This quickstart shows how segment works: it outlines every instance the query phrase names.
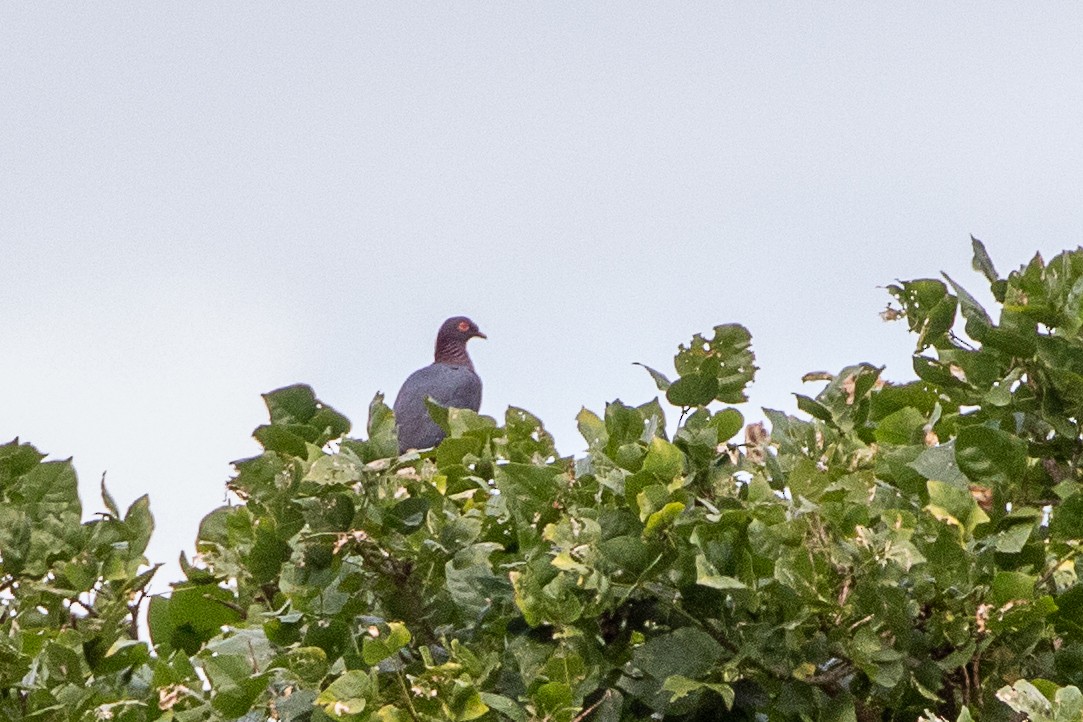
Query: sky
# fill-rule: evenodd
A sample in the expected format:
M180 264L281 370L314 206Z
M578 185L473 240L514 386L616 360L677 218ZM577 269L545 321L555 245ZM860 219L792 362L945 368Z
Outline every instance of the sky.
M177 554L192 550L199 519L224 502L230 461L258 453L250 431L266 419L260 393L301 381L362 428L374 393L394 394L409 372L430 362L436 329L448 315L469 314L490 338L469 345L485 387L481 412L500 418L510 404L542 417L565 455L583 450L574 419L583 405L601 413L607 400L644 403L658 393L639 361L669 373L677 345L723 322L750 328L760 371L743 412L753 422L764 407L794 410L793 393L816 393L801 375L864 361L886 366L886 379L912 379L905 323L883 323L887 283L946 272L985 299L985 283L970 267L970 233L982 239L1001 272L1079 244L1083 234L1083 15L1073 3L829 3L445 2L304 3L0 3L0 442L19 436L55 458L74 457L87 516L98 510L101 475L122 506L149 492L158 528L147 555L166 564L154 588L178 580Z

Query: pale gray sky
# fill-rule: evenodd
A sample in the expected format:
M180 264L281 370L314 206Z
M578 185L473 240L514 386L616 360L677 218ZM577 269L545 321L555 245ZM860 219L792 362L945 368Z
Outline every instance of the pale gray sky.
M880 322L887 282L946 271L978 291L983 283L969 269L969 233L982 237L1002 272L1083 239L1083 13L1075 3L848 3L93 3L0 3L0 440L18 435L57 457L75 456L87 512L99 509L96 486L103 470L120 504L149 491L159 527L149 555L167 563L191 545L199 519L222 501L229 461L257 451L248 433L265 418L259 393L301 380L363 427L368 402L378 389L392 397L407 373L430 361L435 330L447 315L470 314L491 339L470 344L485 385L482 411L499 417L510 403L540 414L566 454L581 449L573 418L583 404L600 412L608 399L639 403L656 395L650 378L633 360L669 371L677 343L730 320L750 327L761 371L745 416L757 418L759 406L790 407L802 373L864 360L887 365L888 378L908 378L910 342L902 325Z

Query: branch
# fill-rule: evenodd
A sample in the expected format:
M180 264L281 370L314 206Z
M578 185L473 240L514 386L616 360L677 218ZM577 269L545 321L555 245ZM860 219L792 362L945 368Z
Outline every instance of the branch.
M144 588L140 590L138 598L131 604L128 607L131 620L129 624L129 634L132 640L138 640L138 617L142 602L149 596L145 588Z
M837 659L837 664L826 671L818 673L804 679L808 683L820 687L832 687L848 675L853 673L854 669L849 661L844 659Z
M69 601L73 604L78 604L86 613L88 617L96 618L100 616L96 610L76 597L71 597Z
M584 710L571 721L574 722L583 722L587 716L594 712L601 704L612 697L612 689L607 689L600 698L589 707Z
M236 612L240 615L242 619L247 619L247 610L232 602L217 598L209 594L203 594L202 597L210 601L216 602L227 608Z

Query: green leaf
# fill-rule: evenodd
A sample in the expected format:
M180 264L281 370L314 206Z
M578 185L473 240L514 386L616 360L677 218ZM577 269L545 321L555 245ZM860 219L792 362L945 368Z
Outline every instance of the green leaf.
M1055 722L1077 722L1083 718L1083 692L1077 687L1073 685L1060 688L1055 693L1054 700Z
M9 539L16 544L12 550L19 559L23 519L30 523L30 543L21 559L25 567L24 572L36 576L45 574L51 558L60 557L71 558L83 544L84 528L80 525L82 509L78 494L76 475L70 461L54 461L37 464L11 488L11 497L20 501L21 510L16 509L15 527Z
M362 657L366 664L375 665L397 653L411 641L411 635L403 623L397 622L389 622L386 634L382 629L378 633L378 637L366 636L363 641Z
M491 417L483 415L469 409L450 407L448 411L448 423L449 433L455 437L468 436L478 439L489 438L496 429L496 421Z
M878 443L903 445L919 443L922 439L926 418L923 414L913 407L904 407L880 420L877 425L875 432L875 438Z
M532 696L544 718L562 722L570 722L575 712L572 690L565 684L550 682L539 686Z
M207 514L200 522L196 538L197 542L209 542L225 546L229 544L229 540L227 528L228 521L235 508L231 506L221 506Z
M492 607L492 598L498 594L502 595L507 593L508 585L506 577L494 575L489 558L493 553L501 549L501 545L491 542L482 542L462 548L445 565L444 569L446 589L451 598L463 611L468 618L479 619Z
M659 437L652 438L641 468L644 473L650 474L663 483L667 483L684 471L684 454L673 444Z
M943 671L950 672L963 666L969 663L973 657L976 650L976 645L972 639L962 647L953 651L948 655L935 663Z
M312 532L344 532L350 530L355 516L356 508L354 502L356 495L346 492L333 492L317 497L308 497L297 500L296 504L304 511L302 513Z
M703 554L696 556L696 583L702 586L722 590L745 590L747 586L733 577L722 575L713 567Z
M309 468L304 477L304 481L311 481L318 484L329 485L351 486L363 478L363 472L358 458L352 453L341 453L320 456Z
M170 597L153 596L148 609L148 624L154 645L168 650L182 649L190 654L195 653L203 643L217 635L223 626L238 621L242 616L236 608L234 597L227 589L209 585L177 586Z
M940 347L945 340L946 334L953 326L957 304L956 298L950 295L945 284L937 279L920 279L904 282L900 286L890 285L887 289L901 304L911 332L919 334L917 345L919 351L931 346Z
M1027 453L1025 443L1014 435L986 426L968 426L960 430L955 441L955 450L956 460L961 471L972 481L991 486L999 486L1021 481L1026 468Z
M377 393L369 405L369 416L367 425L368 441L368 452L362 460L367 462L382 458L389 458L398 454L398 445L397 428L392 410L384 402L384 397L382 393Z
M250 711L256 699L266 692L269 673L253 673L249 659L243 655L228 654L202 658L202 667L211 681L213 690L212 705L216 711L231 719L241 717Z
M969 322L975 322L980 329L985 329L993 326L992 321L985 309L981 306L973 296L946 274L943 274L958 296L961 311ZM971 326L968 322L967 333L974 337Z
M1067 540L1076 540L1083 539L1083 493L1075 493L1053 508L1049 527L1051 536L1056 539Z
M145 642L122 638L113 643L105 655L95 667L96 674L108 674L128 669L145 663L150 660L150 654Z
M711 385L707 379L713 379L715 387L712 393L712 398L725 403L738 403L748 400L744 389L753 379L757 368L754 364L755 357L751 349L751 335L745 327L737 324L727 324L714 327L714 335L709 341L697 333L687 346L681 345L673 362L681 378L672 385L667 392L667 398L677 406L701 406L709 401L701 401ZM697 379L687 382L687 388L682 388L681 381L686 378Z
M712 375L697 373L691 373L680 377L666 391L667 400L676 406L686 407L705 406L714 400L719 391L717 378Z
M1077 407L1083 406L1083 354L1078 343L1074 343L1063 338L1052 336L1043 336L1037 339L1037 354L1042 366L1042 370L1057 393L1066 402Z
M1024 679L1020 679L1010 687L1002 687L996 692L996 696L1015 711L1026 715L1033 722L1054 722L1053 705L1032 683Z
M134 556L141 556L146 549L154 528L154 521L149 509L149 495L143 495L133 502L125 513L124 522L125 527L129 534L129 551Z
M319 647L307 646L290 650L285 657L284 666L297 676L300 680L309 684L317 685L325 677L329 670L329 666L326 652Z
M646 522L643 534L644 538L650 538L670 526L673 522L685 510L685 504L678 502L669 502L658 511L649 515Z
M819 402L807 396L799 394L794 394L796 399L798 408L811 416L825 422L833 422L834 418L832 412L825 406Z
M256 428L252 434L265 450L301 458L307 458L307 442L304 436L297 433L297 427L291 427L272 425L263 425Z
M978 525L988 522L989 518L978 505L968 490L938 480L928 480L929 503L926 508L935 518L955 525L963 536L971 535Z
M912 365L916 375L924 382L946 389L969 389L969 384L952 372L952 366L924 356L914 355L912 359Z
M944 444L924 449L916 459L908 465L928 480L937 480L961 488L966 488L968 479L960 470L956 462L955 447L955 439Z
M306 423L314 416L320 405L313 390L310 386L303 384L297 384L280 388L262 395L268 410L272 424L279 425Z
M110 515L114 518L120 518L119 510L117 505L111 494L108 491L105 484L105 477L104 474L101 480L101 494L103 502Z
M281 388L263 395L270 416L271 424L257 428L253 435L267 450L304 458L306 454L303 445L298 445L298 439L320 446L347 433L351 423L341 414L319 401L311 387L302 383L292 386Z
M431 504L427 499L416 497L408 497L397 504L389 510L387 521L391 527L404 534L410 534L423 526Z
M905 655L886 644L869 626L865 625L858 629L849 646L849 655L855 664L864 671L875 684L888 689L895 687L902 679L906 670L903 662Z
M973 254L973 259L972 264L974 269L982 273L990 283L994 283L999 280L999 276L996 271L992 261L983 243L972 235L971 237Z
M645 422L644 418L635 408L627 406L618 399L606 405L605 416L605 428L608 435L608 449L614 450L622 445L639 441L643 437Z
M500 695L487 692L480 692L479 695L481 701L490 708L507 717L515 722L528 722L529 716L524 709L510 698Z
M535 459L547 459L558 456L552 435L546 431L541 420L525 409L509 406L505 413L505 424L504 431L507 438L508 455L511 461L529 462Z
M31 552L32 534L32 522L30 516L23 510L9 506L0 506L0 564L4 574L13 575L19 575L24 571Z
M481 717L489 711L488 707L482 700L477 690L465 682L457 681L455 685L455 691L450 704L455 722L467 722Z
M672 675L665 680L662 688L672 693L671 701L676 701L692 693L704 690L713 691L722 697L727 710L731 709L735 700L735 693L731 685L720 683L711 683L696 681L680 675Z
M1034 523L1018 523L1010 526L997 534L996 543L997 552L1014 554L1022 551L1030 537L1034 527Z
M321 446L329 441L341 438L351 430L351 423L346 417L337 411L321 403L318 411L308 422L309 426L315 428L319 433L318 437L314 443L318 446Z
M600 543L598 547L603 557L615 567L635 576L642 574L652 562L650 546L638 535L623 535L607 539Z
M289 544L283 541L272 531L260 528L256 530L255 541L247 558L248 568L252 575L253 579L259 583L269 582L277 577L282 565L291 557L292 549Z
M280 722L326 722L328 716L319 708L314 706L317 691L309 689L292 689L288 696L278 696L273 699L274 709ZM385 716L378 716L374 719L380 722L409 722L409 718ZM250 716L237 722L266 722L264 718L254 719ZM199 722L196 720L185 720L178 714L176 722Z
M20 444L18 438L6 444L0 445L0 487L6 486L11 481L26 474L36 466L47 456L39 452L36 448L29 444Z
M591 447L598 446L605 446L608 440L608 433L601 418L594 413L585 408L582 408L576 418L580 433Z
M376 690L373 679L365 672L358 670L351 670L342 674L317 696L316 701L333 720L361 713Z
M1032 600L1034 596L1036 577L1019 572L1000 571L996 574L990 587L989 602L999 607L1011 602L1022 600Z
M673 382L660 372L644 364L636 362L634 364L642 367L650 374L656 385L659 390L664 392L668 390L672 383Z
M723 443L727 441L737 434L744 427L744 417L740 411L731 407L727 407L716 413L712 416L708 424L716 429L718 443Z
M651 638L633 652L633 665L661 682L676 675L694 679L705 676L723 657L724 651L721 645L705 632L695 627L682 627L672 632Z

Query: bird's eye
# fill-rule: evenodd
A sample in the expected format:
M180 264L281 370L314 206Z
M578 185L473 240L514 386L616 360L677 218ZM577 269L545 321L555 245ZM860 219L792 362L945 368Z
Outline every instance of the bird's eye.
M466 332L470 330L470 324L465 321L460 321L457 326L459 331Z

